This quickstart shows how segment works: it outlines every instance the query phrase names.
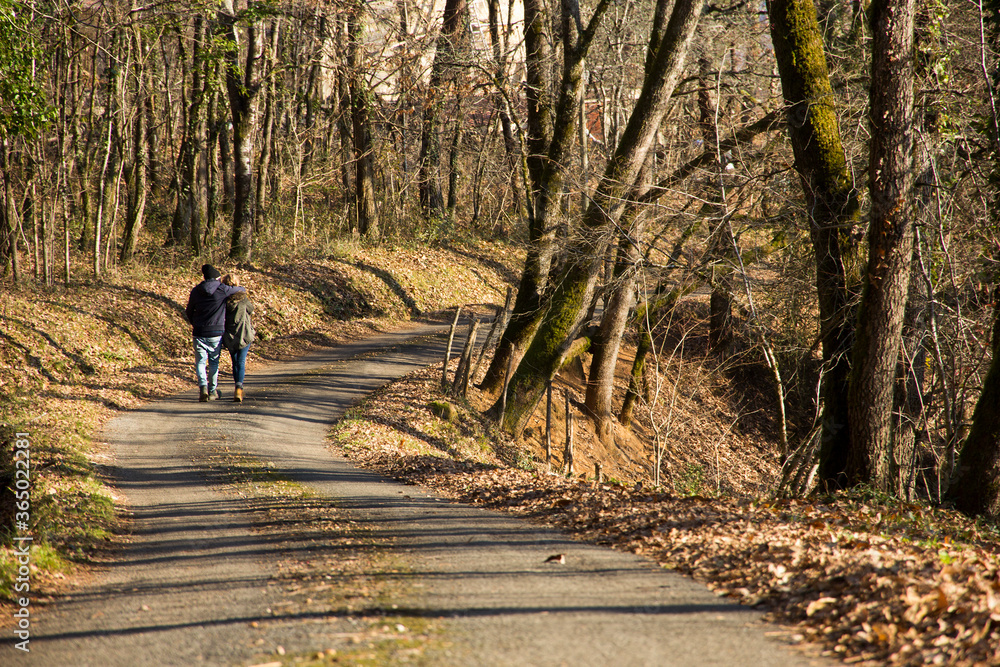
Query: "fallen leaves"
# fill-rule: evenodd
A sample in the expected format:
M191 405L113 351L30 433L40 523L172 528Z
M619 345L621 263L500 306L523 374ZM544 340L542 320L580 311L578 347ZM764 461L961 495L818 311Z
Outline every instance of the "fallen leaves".
M376 421L381 430L365 432L374 440L351 441L351 457L405 481L429 487L456 500L509 512L559 528L580 539L646 555L669 567L704 582L719 595L764 610L773 621L794 626L802 642L820 646L826 653L853 665L1000 665L1000 540L995 528L978 525L953 512L909 503L883 501L858 493L803 500L760 501L746 498L685 498L620 484L602 484L505 466L498 460L474 459L460 432L453 438L421 440L427 414L406 408L425 404L433 385L417 381L418 373L389 388L354 412L354 422ZM398 444L420 442L420 454Z

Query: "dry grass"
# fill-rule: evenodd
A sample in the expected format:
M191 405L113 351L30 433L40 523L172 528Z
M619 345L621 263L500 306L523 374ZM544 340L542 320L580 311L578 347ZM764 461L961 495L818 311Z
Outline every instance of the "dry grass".
M187 387L194 389L190 329L182 315L190 288L200 280L200 261L165 255L149 265L140 262L106 276L102 282L77 282L70 287L0 286L0 439L9 453L15 433L30 433L32 475L30 532L38 545L51 549L52 559L35 558L32 582L52 591L62 581L72 562L84 563L101 557L100 551L122 530L119 496L103 481L112 456L98 439L102 425L118 413ZM447 305L500 303L519 258L510 247L486 245L476 248L414 250L344 246L337 254L267 266L218 265L223 272L236 272L254 300L258 340L251 349L248 373L267 363L399 326L413 316L431 314ZM10 548L0 545L0 598L10 597L13 567ZM0 530L8 531L14 516L13 495L0 492ZM223 355L221 378L229 373L227 354Z

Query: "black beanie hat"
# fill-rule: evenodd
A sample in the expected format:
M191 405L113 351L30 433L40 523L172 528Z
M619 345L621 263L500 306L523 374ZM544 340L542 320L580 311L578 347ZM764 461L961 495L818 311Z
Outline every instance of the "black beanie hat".
M222 275L215 267L210 264L204 264L202 267L202 272L205 280L212 280L217 279Z

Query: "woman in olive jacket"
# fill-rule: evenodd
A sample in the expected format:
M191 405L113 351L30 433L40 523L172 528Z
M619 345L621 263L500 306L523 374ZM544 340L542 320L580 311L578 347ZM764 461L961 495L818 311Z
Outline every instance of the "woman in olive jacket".
M254 341L255 333L250 317L253 312L254 307L247 293L243 291L234 293L226 299L226 314L225 331L222 338L222 342L229 352L232 362L232 369L235 386L233 402L243 402L243 386L247 357L250 344ZM234 287L239 285L238 279L233 273L223 277L223 283Z

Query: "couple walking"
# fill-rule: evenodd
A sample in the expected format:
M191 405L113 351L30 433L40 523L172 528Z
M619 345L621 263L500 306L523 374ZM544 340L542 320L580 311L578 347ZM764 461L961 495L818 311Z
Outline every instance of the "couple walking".
M222 278L220 271L210 264L201 266L204 280L192 289L185 312L193 330L196 378L199 384L201 403L219 398L217 387L220 356L223 346L229 351L232 362L233 379L235 383L234 402L242 402L246 362L249 348L255 337L255 332L250 319L254 307L243 286L239 286L238 278L231 273Z

